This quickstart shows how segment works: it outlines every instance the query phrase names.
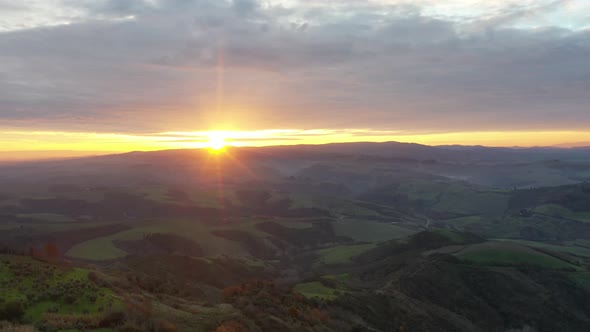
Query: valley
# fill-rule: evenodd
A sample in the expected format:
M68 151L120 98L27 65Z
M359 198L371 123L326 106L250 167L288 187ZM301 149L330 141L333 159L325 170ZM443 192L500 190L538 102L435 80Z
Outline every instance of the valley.
M228 150L227 156L208 156L205 151L168 151L29 163L20 167L4 166L0 173L1 188L16 188L0 191L0 246L2 253L0 304L5 319L18 315L16 322L47 331L304 331L335 331L350 328L356 331L439 330L478 331L533 328L543 332L563 328L582 331L590 322L590 231L590 184L571 180L590 173L587 161L569 161L566 168L542 161L530 161L529 184L502 176L510 166L517 172L524 167L522 162L501 161L494 187L472 177L490 162L469 159L450 161L383 159L364 154L339 154L303 149L299 152L274 148ZM557 174L555 186L534 182L538 172ZM441 175L456 166L455 173L470 167L473 175Z

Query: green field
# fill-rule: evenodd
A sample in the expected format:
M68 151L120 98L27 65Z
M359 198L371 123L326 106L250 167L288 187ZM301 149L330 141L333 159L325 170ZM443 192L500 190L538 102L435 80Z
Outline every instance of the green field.
M299 293L304 296L308 298L316 298L329 300L334 299L338 296L337 294L338 290L337 290L324 286L321 282L317 281L315 282L301 283L296 285L292 291Z
M76 245L66 252L66 256L79 259L100 261L117 259L127 256L126 252L116 247L114 241L132 241L141 240L146 233L168 233L185 237L200 245L207 256L216 256L224 254L242 257L250 255L238 242L222 238L210 233L215 230L241 230L265 239L269 236L255 227L261 220L253 219L247 219L229 224L211 224L194 221L164 221L142 225L131 229L107 236L93 239ZM312 227L309 222L286 219L278 219L272 221L286 227L303 229Z
M572 242L567 242L563 245L550 244L542 242L523 240L502 239L498 239L498 241L507 241L522 244L530 247L537 248L544 248L556 252L564 253L582 257L586 257L590 258L590 249L582 247L576 245Z
M112 241L116 238L116 233L115 235L93 239L74 246L66 252L66 256L74 258L93 260L108 260L120 258L127 256L127 252L120 249L115 246Z
M140 240L147 233L159 232L163 231L164 227L151 226L153 227L138 227L111 235L103 237L96 238L76 245L66 252L66 256L74 258L93 260L110 260L125 257L128 253L116 247L113 241L118 240Z
M553 269L579 269L579 267L549 255L540 252L528 247L515 244L511 244L500 242L491 241L480 244L472 245L466 247L455 255L466 263L489 266L532 266Z
M341 236L349 237L357 241L368 242L380 242L395 239L401 239L416 233L419 231L388 223L384 223L362 220L344 219L333 222L333 225L336 235Z
M375 247L375 244L371 243L372 244L364 244L344 246L338 246L330 248L318 250L317 253L319 257L315 264L318 265L333 265L351 263L353 258L366 251L371 249Z

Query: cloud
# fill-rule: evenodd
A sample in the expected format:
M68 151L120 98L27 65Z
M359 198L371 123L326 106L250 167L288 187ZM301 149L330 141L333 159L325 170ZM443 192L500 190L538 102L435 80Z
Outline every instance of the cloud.
M486 31L513 23L523 19L542 15L563 7L569 3L574 2L571 0L552 0L547 2L538 2L536 1L531 3L511 6L512 7L503 8L496 13L489 17L475 20L473 28Z
M40 128L51 130L126 132L132 133L207 129L217 126L251 129L276 128L370 128L386 130L424 131L572 129L587 130L590 81L590 30L568 26L567 21L540 19L534 27L522 26L522 21L559 12L576 21L576 14L564 10L583 1L508 1L504 2L460 1L325 1L321 2L236 0L232 1L130 0L101 1L64 1L49 12L46 6L9 7L37 17L37 25L14 24L0 35L0 121L3 127ZM0 2L0 8L7 9L10 3Z

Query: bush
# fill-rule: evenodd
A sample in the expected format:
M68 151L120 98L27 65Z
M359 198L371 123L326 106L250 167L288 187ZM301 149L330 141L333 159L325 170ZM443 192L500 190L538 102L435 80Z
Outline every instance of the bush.
M246 330L245 326L239 322L234 320L230 320L232 321L227 321L225 322L221 325L216 328L215 332L245 332Z
M164 321L159 321L156 325L156 331L161 332L175 332L178 330L175 324L168 321L162 320Z
M25 307L23 303L18 301L9 301L0 305L0 320L16 321L20 321L23 316L25 311Z
M125 313L121 311L110 311L106 313L105 313L99 323L99 327L104 328L117 326L123 323L125 319Z
M91 270L88 274L88 280L96 284L99 284L100 280L101 282L100 278L96 272L92 271Z

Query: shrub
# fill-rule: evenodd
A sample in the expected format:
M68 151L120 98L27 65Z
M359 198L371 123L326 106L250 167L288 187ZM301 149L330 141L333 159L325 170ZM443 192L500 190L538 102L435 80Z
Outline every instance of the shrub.
M314 321L327 322L330 318L330 317L327 311L314 308L309 312L308 319Z
M237 321L233 320L225 322L223 324L216 328L215 332L245 332L246 330L244 326L244 325Z
M123 323L125 319L125 313L121 311L116 311L112 310L103 314L102 318L99 323L99 327L104 328L117 326Z
M230 286L232 287L227 287L223 290L223 294L226 299L228 299L233 297L242 293L242 288L238 286Z
M165 320L163 321L159 321L157 324L156 331L161 332L175 332L178 330L175 324Z
M93 271L92 271L88 273L88 280L94 283L97 283L99 280L100 279L97 273Z
M0 319L3 320L16 321L20 321L23 316L25 311L25 307L23 303L18 301L9 301L0 305Z

